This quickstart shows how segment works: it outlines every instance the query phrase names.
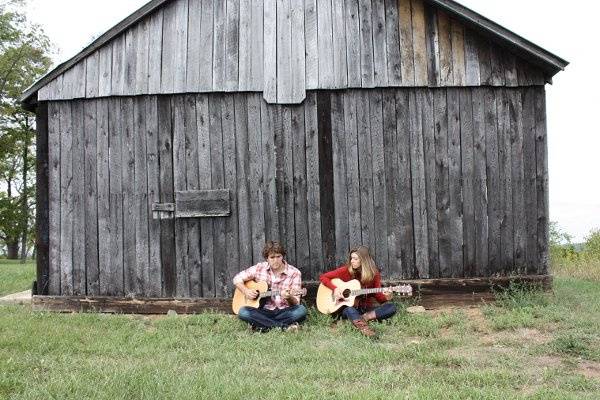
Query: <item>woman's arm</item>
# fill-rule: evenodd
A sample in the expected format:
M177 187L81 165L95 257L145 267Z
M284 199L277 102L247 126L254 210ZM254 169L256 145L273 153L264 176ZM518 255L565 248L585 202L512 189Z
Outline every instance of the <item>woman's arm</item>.
M343 277L345 275L344 272L347 271L347 266L343 265L344 266L338 267L338 268L323 274L319 278L322 284L323 284L327 287L332 290L336 290L336 286L330 281L335 278L344 280Z

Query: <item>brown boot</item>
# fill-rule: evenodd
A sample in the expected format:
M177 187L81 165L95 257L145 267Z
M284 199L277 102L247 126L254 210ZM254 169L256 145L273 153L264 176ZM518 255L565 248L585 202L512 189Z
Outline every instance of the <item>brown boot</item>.
M374 320L377 318L375 311L371 311L364 313L362 316L363 319L367 322Z
M363 319L358 319L360 320L353 320L352 323L360 332L362 334L367 337L371 338L376 336L375 330L374 332Z

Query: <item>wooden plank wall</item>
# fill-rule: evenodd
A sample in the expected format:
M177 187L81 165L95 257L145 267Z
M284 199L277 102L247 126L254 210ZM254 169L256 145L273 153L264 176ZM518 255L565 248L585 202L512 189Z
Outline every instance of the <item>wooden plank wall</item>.
M542 71L470 29L444 12L418 0L174 0L136 24L40 90L38 96L39 101L81 98L151 94L225 92L262 92L268 103L299 104L305 99L306 90L387 87L518 86L544 85L545 80Z
M387 278L428 278L547 273L547 163L544 88L404 88L309 93L304 105L268 105L259 94L203 94L50 102L48 106L49 212L49 294L76 295L215 297L231 295L231 278L240 269L262 260L261 252L265 239L281 240L288 248L288 261L303 270L305 280L317 279L320 273L345 261L350 246L369 245ZM153 202L172 202L174 190L230 189L232 215L225 218L181 219L156 219L151 210Z

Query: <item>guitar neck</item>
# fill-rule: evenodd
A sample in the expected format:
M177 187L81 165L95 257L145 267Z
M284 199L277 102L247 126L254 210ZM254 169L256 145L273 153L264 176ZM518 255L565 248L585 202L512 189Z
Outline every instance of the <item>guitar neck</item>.
M377 288L363 289L355 290L351 291L351 295L354 296L358 296L362 295L369 294L381 293L387 290L395 291L399 290L399 287L388 287L386 288Z
M280 296L281 292L278 290L271 290L261 293L259 297L260 299L275 296Z

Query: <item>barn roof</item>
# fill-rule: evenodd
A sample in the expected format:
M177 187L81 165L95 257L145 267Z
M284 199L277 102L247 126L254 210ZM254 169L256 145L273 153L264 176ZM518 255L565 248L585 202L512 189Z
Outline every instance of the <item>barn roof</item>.
M526 62L542 71L544 80L550 82L552 77L567 66L568 62L537 45L516 34L496 23L452 0L422 0L427 4L445 12L451 17L459 21L470 29L520 57ZM23 93L21 100L26 107L32 108L38 99L38 91L52 82L107 44L157 10L175 0L152 0L91 43L75 56L59 65L40 79Z

